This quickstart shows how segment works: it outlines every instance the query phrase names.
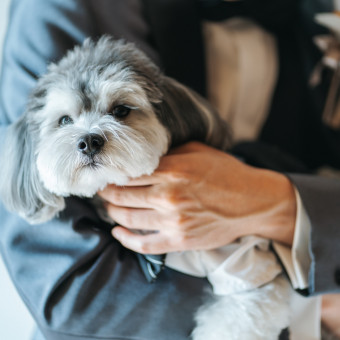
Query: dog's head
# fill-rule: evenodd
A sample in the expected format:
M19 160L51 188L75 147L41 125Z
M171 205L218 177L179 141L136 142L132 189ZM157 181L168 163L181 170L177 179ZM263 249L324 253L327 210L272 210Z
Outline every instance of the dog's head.
M52 64L49 68L47 74L40 79L30 98L26 112L20 120L11 127L7 137L8 144L2 178L8 178L3 184L1 189L2 197L8 208L15 211L32 223L42 222L51 218L64 207L64 197L71 195L90 197L109 183L124 185L129 179L152 173L158 165L160 157L166 153L169 147L192 139L206 141L210 144L220 147L226 143L225 131L202 99L182 85L162 75L157 67L140 51L134 45L104 37L95 43L89 39L81 46L68 53L58 64Z

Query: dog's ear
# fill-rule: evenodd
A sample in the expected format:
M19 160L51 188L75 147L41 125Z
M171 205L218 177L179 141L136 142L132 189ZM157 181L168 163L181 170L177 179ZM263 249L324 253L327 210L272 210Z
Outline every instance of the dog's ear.
M18 214L29 222L33 224L45 222L55 216L57 212L63 210L65 205L64 199L53 194L46 190L39 178L36 164L35 153L36 149L34 135L36 134L31 131L25 115L14 124L9 127L6 135L5 146L2 155L0 174L1 178L0 185L0 197L7 209Z
M192 90L169 77L163 77L159 85L160 89L163 94L163 100L159 103L154 104L159 118L163 124L168 128L172 139L171 146L176 146L192 140L199 141L222 150L227 150L231 145L231 135L230 130L225 122L221 119L216 111L207 101Z

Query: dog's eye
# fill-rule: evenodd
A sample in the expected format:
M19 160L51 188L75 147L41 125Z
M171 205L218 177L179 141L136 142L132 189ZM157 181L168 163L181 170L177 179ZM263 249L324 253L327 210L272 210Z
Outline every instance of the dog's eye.
M115 117L120 118L126 117L130 112L131 110L132 109L124 105L118 105L113 108L112 113Z
M59 120L59 126L70 125L68 124L73 124L73 120L70 116L64 115L66 116L62 116Z

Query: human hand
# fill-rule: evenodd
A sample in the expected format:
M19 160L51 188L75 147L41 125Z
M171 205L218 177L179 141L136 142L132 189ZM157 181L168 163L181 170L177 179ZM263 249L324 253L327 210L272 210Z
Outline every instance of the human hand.
M340 306L340 294L328 294L322 296L322 303L321 316L322 322L327 328L329 330L335 335L340 338L340 320L338 314L339 314Z
M151 175L131 180L124 188L110 185L98 194L107 201L108 215L121 226L113 228L112 235L126 247L140 253L157 254L178 251L200 249L211 249L225 245L243 236L251 234L273 239L288 244L292 244L295 222L296 204L293 186L285 176L272 171L254 168L244 164L232 156L197 142L191 142L174 150L168 155L163 157L157 170ZM129 229L139 229L155 232L147 235L137 234Z

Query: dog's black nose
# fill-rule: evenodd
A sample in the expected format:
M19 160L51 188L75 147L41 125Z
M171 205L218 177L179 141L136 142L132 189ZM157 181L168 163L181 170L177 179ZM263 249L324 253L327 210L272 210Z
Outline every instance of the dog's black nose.
M84 154L89 155L87 156L92 156L97 153L99 153L102 148L104 144L104 140L100 135L96 134L90 134L83 136L78 142L78 150Z

